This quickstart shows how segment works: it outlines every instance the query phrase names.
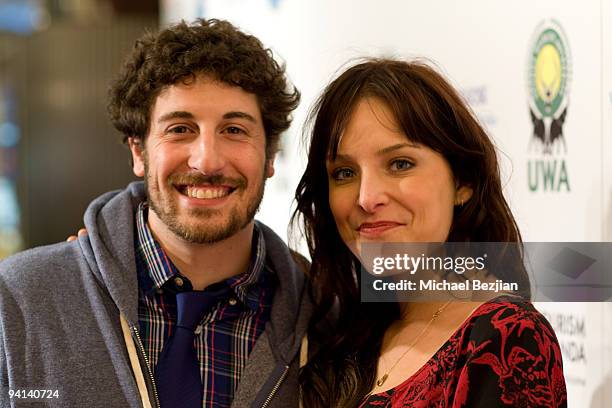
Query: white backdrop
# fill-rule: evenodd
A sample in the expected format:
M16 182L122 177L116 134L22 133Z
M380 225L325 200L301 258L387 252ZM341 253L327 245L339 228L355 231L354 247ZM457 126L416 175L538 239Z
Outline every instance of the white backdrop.
M228 19L244 30L257 36L286 63L289 76L303 93L303 101L284 140L284 151L277 161L275 177L269 181L259 218L285 238L293 193L305 164L305 151L299 142L306 112L320 91L349 60L362 56L427 57L460 89L500 148L506 193L526 241L612 241L612 20L612 4L605 0L552 0L503 2L487 0L467 0L452 2L427 2L407 0L355 1L349 0L162 0L162 23L199 17ZM537 307L551 320L562 346L570 407L608 408L612 405L612 303L557 304L541 303ZM553 118L561 121L562 137L545 153L543 144L533 140L534 127L529 110L534 100L530 86L530 67L538 55L537 38L548 27L560 38L557 50L558 60L542 58L536 81L550 85L563 106L543 123L549 136ZM559 118L564 106L568 108L565 117ZM566 82L566 88L559 91L559 83Z

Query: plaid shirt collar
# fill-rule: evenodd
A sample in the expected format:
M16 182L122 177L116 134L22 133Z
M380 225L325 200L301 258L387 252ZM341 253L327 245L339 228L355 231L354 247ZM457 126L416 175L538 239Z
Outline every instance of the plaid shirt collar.
M180 276L188 283L187 287L191 287L189 280L183 276L164 251L159 243L155 240L147 223L148 206L146 202L142 202L137 209L136 218L136 230L135 239L136 257L139 286L146 296L151 296L157 291L167 290L167 282L176 276ZM264 273L266 252L265 243L261 229L255 223L252 246L251 260L248 272L228 278L224 281L235 293L239 301L256 311L259 307L259 293L264 282L266 273Z

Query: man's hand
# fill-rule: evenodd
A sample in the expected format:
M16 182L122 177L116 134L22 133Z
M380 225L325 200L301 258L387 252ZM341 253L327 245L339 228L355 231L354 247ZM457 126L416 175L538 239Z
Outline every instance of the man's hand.
M82 236L87 234L87 230L84 228L80 228L82 229L79 229L77 234L78 236ZM69 242L73 241L77 239L77 237L76 235L72 235L68 237L66 241Z

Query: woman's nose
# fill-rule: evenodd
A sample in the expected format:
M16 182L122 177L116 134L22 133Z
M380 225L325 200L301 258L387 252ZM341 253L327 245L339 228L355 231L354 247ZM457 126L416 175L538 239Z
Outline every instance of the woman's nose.
M389 202L389 198L385 184L375 173L369 172L362 172L360 183L360 187L358 201L359 206L366 212L371 213L375 212L379 208L385 205Z

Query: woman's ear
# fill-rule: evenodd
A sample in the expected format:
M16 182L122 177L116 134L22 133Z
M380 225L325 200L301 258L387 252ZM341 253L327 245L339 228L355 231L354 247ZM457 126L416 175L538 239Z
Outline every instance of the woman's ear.
M143 142L141 138L133 137L128 137L128 145L130 149L132 155L133 165L133 173L138 177L144 177L145 170L144 161L144 154Z
M461 185L456 188L455 199L454 205L463 206L464 204L470 200L473 194L473 189L468 185Z

